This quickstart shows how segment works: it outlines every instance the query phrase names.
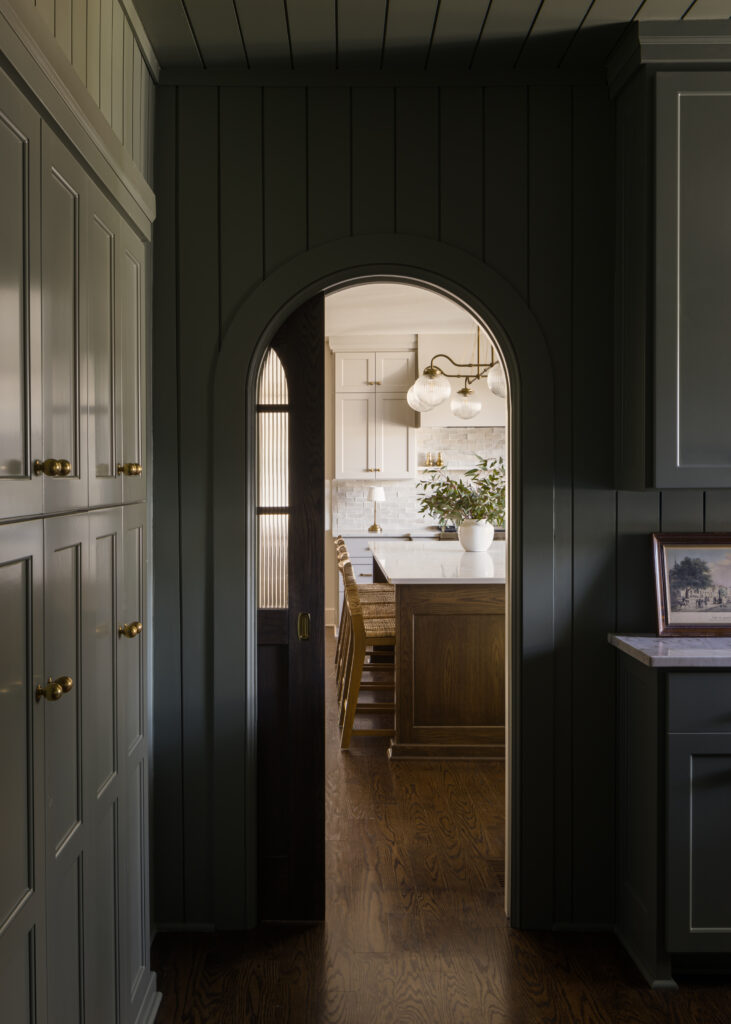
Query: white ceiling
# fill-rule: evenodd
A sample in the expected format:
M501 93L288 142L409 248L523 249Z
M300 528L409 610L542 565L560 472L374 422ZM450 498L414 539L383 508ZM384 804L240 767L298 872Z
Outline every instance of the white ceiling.
M327 337L363 334L373 335L386 334L455 334L474 333L476 323L469 313L456 303L428 289L406 284L382 282L355 285L327 295L325 299L325 332Z

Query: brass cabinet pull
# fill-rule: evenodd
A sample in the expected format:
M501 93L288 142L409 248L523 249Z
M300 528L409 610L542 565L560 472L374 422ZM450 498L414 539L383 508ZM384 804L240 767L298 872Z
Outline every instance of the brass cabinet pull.
M70 475L71 471L71 465L70 461L63 459L54 459L50 458L42 461L38 459L34 461L33 468L35 475L46 475L52 477L65 477Z
M133 621L133 622L119 626L118 633L120 637L134 638L140 634L142 630L142 623L139 621Z
M141 476L142 472L142 466L138 463L133 462L129 463L117 463L117 475L134 476Z
M373 574L371 573L364 573L360 572L359 575L361 577L372 577Z
M310 635L311 617L309 613L305 612L301 612L298 616L297 624L298 638L301 641L305 641L310 639Z
M37 703L44 698L49 701L54 702L60 699L64 694L69 692L73 687L73 679L69 676L61 676L55 680L50 676L45 686L37 685L35 693L35 699Z

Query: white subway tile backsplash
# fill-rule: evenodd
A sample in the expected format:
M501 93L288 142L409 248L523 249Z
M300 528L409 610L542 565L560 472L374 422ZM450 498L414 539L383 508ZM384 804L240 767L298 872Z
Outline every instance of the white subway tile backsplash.
M435 462L439 451L447 468L456 467L467 468L475 462L475 455L487 458L505 457L505 427L468 427L464 428L424 427L416 431L417 465L425 467L427 451L431 453ZM348 530L360 531L367 528L373 521L373 504L366 499L369 481L332 480L332 497L333 533L347 534ZM416 489L421 473L415 480L401 481L378 481L385 489L386 500L378 505L377 518L379 523L385 527L407 531L420 524L432 525L433 521L419 514L419 494Z

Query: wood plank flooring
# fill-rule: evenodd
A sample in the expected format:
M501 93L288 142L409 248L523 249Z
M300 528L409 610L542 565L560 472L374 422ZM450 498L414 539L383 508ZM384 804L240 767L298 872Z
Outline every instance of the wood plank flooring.
M157 1024L729 1024L731 1020L731 983L686 983L674 994L650 991L611 934L523 933L509 929L504 916L504 768L502 762L389 762L385 756L386 741L355 736L350 753L339 752L333 680L327 680L327 922L321 926L287 928L270 926L245 933L159 934L153 946L153 964L163 996ZM333 664L330 644L325 664Z

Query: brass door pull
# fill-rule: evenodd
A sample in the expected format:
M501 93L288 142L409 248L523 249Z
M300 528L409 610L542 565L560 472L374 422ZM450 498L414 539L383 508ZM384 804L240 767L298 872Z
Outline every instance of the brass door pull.
M70 475L71 471L71 464L68 460L62 459L61 460L50 458L42 461L38 459L34 461L33 468L35 475L46 475L52 477L66 477Z
M45 686L37 685L35 693L35 699L37 703L43 698L52 702L59 700L64 694L69 692L73 687L73 679L69 676L61 676L55 680L50 676Z
M139 621L135 621L119 627L118 630L119 637L134 638L140 634L142 630L142 623Z
M306 641L310 639L311 615L305 611L298 614L297 625L298 639L301 641Z
M141 476L142 472L142 466L138 463L133 462L129 463L117 463L117 475L136 476Z

